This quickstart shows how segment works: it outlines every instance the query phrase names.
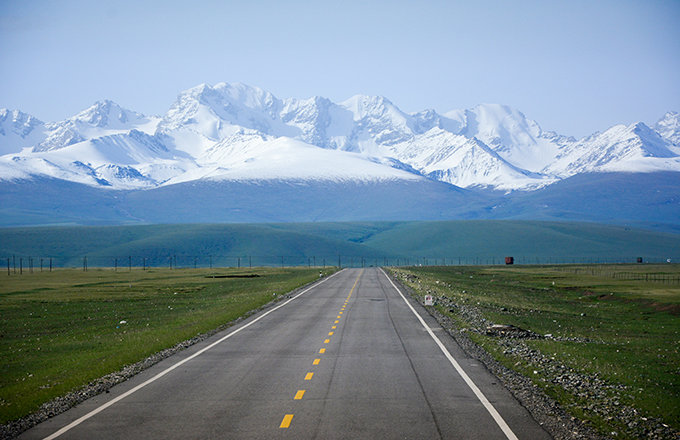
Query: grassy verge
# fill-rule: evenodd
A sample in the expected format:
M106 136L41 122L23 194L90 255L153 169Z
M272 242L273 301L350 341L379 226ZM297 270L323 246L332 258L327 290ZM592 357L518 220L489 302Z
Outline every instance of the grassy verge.
M66 270L0 278L0 424L12 421L38 409L41 404L150 355L202 333L208 332L244 315L276 298L318 278L319 269L275 268L255 268L251 269L187 270L152 269L148 270L114 271L110 269ZM324 269L325 274L331 273L334 269Z
M450 316L462 328L468 328L470 337L504 365L530 378L574 415L606 434L617 433L617 438L639 438L659 434L656 427L680 430L680 285L657 282L680 275L680 265L661 265L561 266L533 267L421 267L395 270L396 275L419 295L432 294L439 311ZM512 325L541 336L520 338L487 334L486 327L492 324ZM631 273L643 274L635 280Z

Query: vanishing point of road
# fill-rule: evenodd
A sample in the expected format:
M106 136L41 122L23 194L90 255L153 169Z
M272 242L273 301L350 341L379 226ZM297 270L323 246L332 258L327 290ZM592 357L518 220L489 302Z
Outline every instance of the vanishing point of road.
M226 330L159 363L127 381L25 432L19 439L363 439L547 439L551 438L481 363L467 356L426 311L397 287L380 268L342 270Z

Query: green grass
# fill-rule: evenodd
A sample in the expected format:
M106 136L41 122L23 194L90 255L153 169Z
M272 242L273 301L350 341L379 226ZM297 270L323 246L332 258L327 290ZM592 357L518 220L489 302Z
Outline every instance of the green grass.
M526 340L528 346L566 366L585 374L596 375L612 385L622 405L630 405L647 417L654 417L680 431L680 285L615 278L632 273L657 275L657 279L680 276L680 265L627 265L519 267L425 267L398 269L420 276L422 292L428 289L435 291L437 295L449 297L457 304L476 305L488 321L499 324L509 324L544 335L551 334L561 340L544 339ZM470 333L472 338L504 365L530 377L577 417L587 420L603 432L617 431L624 434L627 428L612 420L605 420L586 408L593 400L586 392L571 392L552 382L539 365L525 362L505 350L503 339L482 333ZM466 325L453 309L440 307L441 311L452 316L462 325Z
M6 276L0 279L0 424L12 421L34 411L43 403L182 341L215 329L271 301L277 297L318 278L319 269L255 268L251 269L187 270L152 269L115 272L110 269L71 270L67 269L21 276ZM260 276L251 278L212 278L212 275L225 275L254 274Z
M28 257L34 258L34 266L38 268L41 258L46 267L52 257L55 267L82 267L85 256L90 266L113 267L117 258L119 267L127 267L131 256L133 267L158 266L168 267L176 262L179 267L209 267L210 257L215 266L237 266L239 257L242 265L267 266L280 266L283 255L285 266L306 265L315 258L317 265L336 264L340 255L344 264L364 258L368 264L393 265L422 263L432 265L436 261L447 264L491 264L500 262L506 256L513 255L518 264L630 262L641 256L646 261L680 261L680 234L657 232L620 226L590 223L501 220L466 220L460 221L296 223L244 224L180 224L160 225L0 228L0 269L6 270L8 257L12 267L23 257L24 268L28 268Z

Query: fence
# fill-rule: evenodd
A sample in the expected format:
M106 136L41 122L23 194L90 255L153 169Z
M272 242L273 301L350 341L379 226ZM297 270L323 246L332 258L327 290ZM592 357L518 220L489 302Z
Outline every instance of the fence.
M159 255L151 253L144 256L105 256L97 255L46 257L14 256L5 258L8 275L50 271L54 268L81 268L86 272L90 267L111 268L117 271L163 267L172 269L195 268L239 268L262 267L325 267L329 266L353 268L375 266L438 266L505 265L505 257L449 257L445 258L419 257L351 256L343 255L301 256L271 255L267 256L257 255ZM536 256L526 257L514 257L514 265L607 264L634 263L638 257L626 259L602 257L598 258L586 257L577 258ZM632 272L627 275L617 271L612 271L608 276L617 277L629 276L646 276ZM653 263L670 262L670 260L647 258L644 262ZM663 282L662 277L649 274L647 280ZM575 269L592 271L594 269Z
M559 268L555 270L570 272L579 275L587 275L611 278L621 280L643 281L648 282L654 282L672 285L680 285L680 275L676 275L664 273L634 272L621 271L592 267L594 268Z

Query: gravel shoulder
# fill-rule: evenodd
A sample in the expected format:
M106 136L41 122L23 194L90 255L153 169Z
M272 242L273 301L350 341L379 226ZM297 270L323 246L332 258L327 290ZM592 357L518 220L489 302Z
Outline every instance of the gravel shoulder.
M485 350L470 339L469 333L493 335L504 353L535 365L542 378L562 387L568 392L587 398L590 403L587 409L605 418L614 418L625 422L629 429L625 434L625 438L666 439L680 439L680 433L656 419L644 417L633 408L620 403L617 396L625 387L619 384L608 383L596 375L581 373L526 345L528 339L547 337L516 328L504 328L484 319L480 309L472 305L456 304L447 296L440 296L407 278L389 273L392 278L433 316L443 328L463 349L467 354L484 364L547 431L555 440L578 439L600 440L621 438L619 432L611 432L609 436L601 435L587 423L573 416L529 378L499 363ZM442 307L458 318L457 322L439 311L437 306ZM433 295L433 305L425 305L425 294ZM593 341L577 341L591 343ZM464 322L465 328L459 323ZM414 289L408 284L414 284Z

